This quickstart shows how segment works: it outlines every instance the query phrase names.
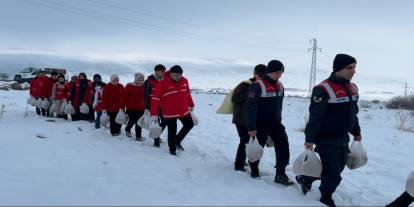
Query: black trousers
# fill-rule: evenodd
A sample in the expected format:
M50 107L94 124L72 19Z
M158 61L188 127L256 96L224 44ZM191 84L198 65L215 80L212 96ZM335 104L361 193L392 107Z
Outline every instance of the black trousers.
M259 144L263 147L265 147L266 142L269 136L271 138L274 144L274 148L276 157L276 168L280 169L284 169L289 163L290 156L288 138L286 133L285 128L279 121L275 121L271 122L263 123L263 125L258 124L257 133L257 137ZM259 164L260 160L254 163L250 163L254 165L254 166Z
M95 121L95 112L93 107L92 104L88 104L89 112L88 116L88 120L92 122L93 121Z
M162 129L163 132L164 130L167 125L166 121L163 116L163 114L161 108L159 108L158 113L158 122L160 126Z
M129 119L127 124L125 128L125 131L130 132L132 127L135 125L135 127L136 137L139 138L141 137L142 129L137 123L138 119L144 114L144 111L127 110L126 113L128 115Z
M122 125L117 123L116 122L115 120L118 113L119 112L107 112L107 113L110 118L110 131L112 135L116 134L120 134L121 133L121 129Z
M89 114L84 114L80 112L80 108L78 107L79 108L75 108L75 114L73 114L71 115L72 119L72 121L77 121L82 120L89 121Z
M191 117L191 115L187 115L186 117L181 118L165 119L166 124L168 128L168 144L170 151L176 151L176 145L181 143L185 137L193 127L194 123ZM177 120L180 120L183 125L183 126L177 135Z
M235 160L235 167L243 168L245 164L246 158L246 145L248 142L250 138L249 134L248 133L247 127L243 125L236 124L236 128L239 136L240 137L240 141L238 147Z
M348 146L339 147L333 146L325 146L316 146L315 151L320 155L322 165L321 184L319 188L322 196L331 196L336 190L340 183L342 179L341 174L345 167L349 151Z
M391 203L386 206L387 207L407 207L412 203L414 202L414 198L406 191L405 191L395 200Z

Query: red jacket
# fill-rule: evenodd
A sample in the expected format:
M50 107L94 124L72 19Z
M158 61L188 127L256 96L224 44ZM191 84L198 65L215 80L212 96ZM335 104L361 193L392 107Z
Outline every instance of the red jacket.
M153 96L151 102L151 116L156 116L158 113L158 108L161 104L162 108L163 116L166 119L177 118L181 118L187 116L190 112L190 108L194 107L194 103L191 96L188 81L184 76L179 82L173 82L170 78L169 72L166 72L163 78L155 89L153 89Z
M42 77L38 76L31 80L30 85L30 95L37 98L42 96L41 95L42 89L46 79L48 78L46 77Z
M124 100L125 105L127 110L144 111L145 107L144 106L144 86L137 86L130 83L128 83L125 89Z
M117 112L120 110L118 109L123 109L125 108L124 101L124 88L122 84L119 84L116 86L110 83L109 83L104 87L103 92L103 109L107 111L108 112Z
M43 86L41 92L41 96L42 98L46 98L46 99L51 97L52 96L52 92L54 84L57 81L53 80L50 76L50 78L46 78Z
M65 89L66 84L61 84L63 83L56 82L53 87L52 94L52 98L55 100L61 100L66 99L67 95Z
M72 85L72 81L67 82L64 86L64 91L66 95L66 100L70 100L70 97Z
M90 95L91 87L91 83L88 79L85 89L84 87L83 95L81 98L81 92L80 88L81 86L81 82L80 80L76 80L72 85L69 92L70 93L69 98L70 101L72 101L72 106L73 104L74 108L78 108L82 103L90 104L90 100L91 96ZM74 94L72 94L72 92L73 90L74 92ZM73 87L75 87L74 91L73 89Z

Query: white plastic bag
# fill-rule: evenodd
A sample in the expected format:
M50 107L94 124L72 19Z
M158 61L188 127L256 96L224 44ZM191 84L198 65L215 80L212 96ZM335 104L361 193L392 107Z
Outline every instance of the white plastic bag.
M67 106L68 105L66 101L62 101L61 108L60 106L59 112L61 113L65 113L65 110Z
M149 110L145 110L144 113L139 119L137 123L140 127L144 129L149 130L151 123L152 122L150 112Z
M158 121L154 120L151 123L150 127L149 128L149 137L152 138L157 138L161 135L162 131L162 129L160 125L159 127Z
M82 103L82 104L79 108L81 113L86 114L90 113L89 112L89 107L86 103Z
M115 122L122 125L125 124L126 117L124 111L120 110L119 111L117 114L116 119L115 117Z
M36 101L36 106L37 108L41 108L42 106L43 100L40 98L39 97Z
M27 101L27 105L31 105L31 101L32 97L30 97L32 96L28 97Z
M246 144L246 153L247 157L250 162L254 162L259 161L263 154L263 148L259 143L256 137L251 137L248 144Z
M367 153L363 147L362 143L361 142L353 141L350 148L350 152L348 155L347 163L346 164L349 169L356 169L361 167L365 165L368 161Z
M50 108L49 111L50 115L53 116L54 116L55 111L57 114L56 109L56 105L57 104L53 103Z
M36 102L37 102L36 98L32 96L31 98L31 102L30 105L32 106L36 106Z
M103 112L100 118L100 122L102 126L108 126L106 125L110 122L110 118L106 112Z
M190 112L192 120L193 120L194 126L197 126L198 124L198 119L194 113L195 112Z
M75 109L72 104L67 104L66 108L65 109L65 114L75 114L76 113Z
M49 109L50 104L48 100L44 100L41 105L41 108L44 109Z
M408 193L409 194L413 197L414 197L414 171L412 171L409 175L406 182L406 190Z
M293 172L297 175L304 175L317 178L320 178L322 171L322 164L317 155L313 150L306 150L306 151L299 155L296 159L293 164Z

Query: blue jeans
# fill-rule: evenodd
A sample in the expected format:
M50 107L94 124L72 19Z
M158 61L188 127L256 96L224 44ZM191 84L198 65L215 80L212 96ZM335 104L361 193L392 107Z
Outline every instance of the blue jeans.
M102 111L96 112L97 114L97 116L95 120L95 128L98 129L100 128L100 120L102 113Z

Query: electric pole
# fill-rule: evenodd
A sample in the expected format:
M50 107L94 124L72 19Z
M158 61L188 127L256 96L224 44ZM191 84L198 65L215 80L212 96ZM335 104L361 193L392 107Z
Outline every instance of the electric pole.
M407 97L408 95L408 84L409 83L405 82L404 87L404 97Z
M313 41L313 47L308 49L308 52L312 50L312 57L311 68L309 84L308 95L310 96L312 92L312 90L316 83L316 59L317 59L316 55L317 51L321 52L321 48L318 48L317 45L317 40L318 39L314 38L310 40L310 43L311 45Z

